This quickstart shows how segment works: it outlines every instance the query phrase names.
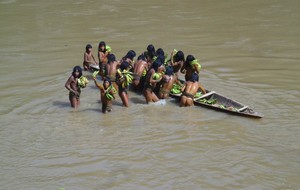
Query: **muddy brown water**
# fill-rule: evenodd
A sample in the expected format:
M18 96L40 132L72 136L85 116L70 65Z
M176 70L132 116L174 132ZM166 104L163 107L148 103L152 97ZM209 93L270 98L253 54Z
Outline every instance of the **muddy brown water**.
M300 189L299 177L300 171L300 89L299 84L300 56L300 2L295 0L285 1L270 0L266 1L208 1L204 0L170 1L144 1L128 0L96 1L68 0L64 1L0 0L0 75L1 79L0 134L0 183L1 189L98 189L243 189ZM201 61L202 68L199 81L208 89L213 90L248 105L265 116L262 120L235 116L200 107L179 108L178 103L170 98L164 105L146 105L143 96L129 92L131 106L127 109L121 106L121 102L118 97L113 106L113 112L105 115L100 113L99 92L92 82L82 92L80 109L74 112L69 106L68 93L64 85L74 66L82 64L84 48L87 43L92 43L95 56L98 42L103 40L111 47L119 60L131 48L139 54L151 43L157 48L162 47L169 55L174 47L186 54L192 54Z

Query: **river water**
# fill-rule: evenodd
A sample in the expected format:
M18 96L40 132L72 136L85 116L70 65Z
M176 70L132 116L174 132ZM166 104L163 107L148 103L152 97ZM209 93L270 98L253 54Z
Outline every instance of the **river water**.
M69 190L96 189L121 190L174 189L300 189L299 177L300 173L300 89L299 85L300 55L300 1L294 0L243 1L227 0L146 1L130 0L124 1L68 0L62 1L0 0L0 75L1 79L0 134L0 189L62 189ZM151 43L157 48L162 47L168 55L175 48L198 58L202 65L200 80L204 86L248 105L265 116L261 120L230 115L200 107L180 108L177 102L171 99L166 101L166 105L146 105L143 96L129 92L130 100L130 108L123 108L118 97L114 103L113 112L105 115L100 112L99 91L92 82L82 91L80 108L75 112L69 107L68 93L64 85L75 65L81 65L86 43L92 43L95 56L98 42L103 40L112 47L114 53L119 60L128 50L133 49L139 54Z

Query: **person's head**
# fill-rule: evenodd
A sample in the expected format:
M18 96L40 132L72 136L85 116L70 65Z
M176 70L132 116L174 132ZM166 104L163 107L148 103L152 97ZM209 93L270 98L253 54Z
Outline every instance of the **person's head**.
M150 43L147 47L147 51L154 54L155 52L155 47L151 44Z
M157 55L157 59L159 59L161 63L164 63L165 62L165 58L164 55L160 54L161 55Z
M99 44L98 49L98 51L105 52L106 48L106 43L103 41L102 40Z
M162 48L158 48L160 49L157 49L156 54L158 57L160 55L165 56L165 54Z
M145 55L141 54L138 58L137 60L140 60L147 61Z
M75 66L73 69L72 76L75 78L80 78L82 75L82 68L79 66Z
M198 74L195 72L194 72L191 77L189 81L194 82L198 82L199 78Z
M185 61L184 58L184 53L182 51L178 51L175 55L174 57L174 61L178 62L179 61Z
M116 58L114 54L109 54L107 57L108 63L110 63L116 61Z
M157 59L152 63L151 68L152 68L156 71L154 72L157 72L159 67L162 66L162 61L161 63L160 59Z
M148 58L152 59L155 55L156 54L155 49L155 47L151 44L150 43L147 47L147 52Z
M127 61L123 61L120 66L121 71L127 70L129 67L129 63Z
M129 50L131 51L128 51L125 57L126 58L130 58L128 59L133 60L136 55L136 54L134 50Z
M186 64L190 65L190 64L194 59L195 61L195 57L192 55L188 55L186 59Z
M165 74L169 76L173 75L174 73L173 67L172 66L168 66L167 65Z
M92 45L91 44L87 44L86 47L86 52L90 52L92 49Z
M106 79L104 79L103 84L104 88L106 89L111 85L111 81Z

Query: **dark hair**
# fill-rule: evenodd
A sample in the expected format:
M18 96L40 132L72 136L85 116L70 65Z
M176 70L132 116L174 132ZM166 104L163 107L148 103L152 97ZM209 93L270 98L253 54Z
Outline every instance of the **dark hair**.
M103 41L101 41L98 46L98 51L105 52L106 50L106 43ZM100 47L103 46L104 46L104 50L102 51Z
M129 63L127 61L123 61L120 66L121 71L125 71L124 70L129 68Z
M157 59L159 59L161 63L165 63L165 59L164 55L161 54L157 56Z
M92 45L91 44L87 44L86 47L86 51L90 48L92 48Z
M174 61L177 61L175 62L180 61L185 61L184 58L184 53L182 51L178 51L175 55L174 57Z
M141 60L146 61L146 59L145 55L141 54L138 58L137 60Z
M169 76L173 75L174 73L173 67L172 66L168 66L167 65L165 74Z
M151 59L156 55L155 49L153 45L151 44L147 46L147 49L146 56Z
M76 77L75 72L78 71L79 73L78 79L79 78L82 76L82 68L79 66L75 66L73 69L72 75L75 79Z
M128 51L125 57L125 59L128 58L132 60L133 60L133 59L136 55L135 51L133 50L129 50L131 51Z
M103 81L103 86L105 82L109 82L109 87L111 84L111 80L105 78Z
M147 47L147 51L154 54L155 52L155 47L151 44L150 43Z
M198 82L199 78L198 74L195 72L194 72L189 80L189 81L194 82Z
M152 64L150 70L152 67L155 71L156 73L158 70L158 69L162 64L161 60L160 59L156 59Z
M186 62L189 63L194 60L195 60L195 57L192 55L188 55L186 59Z
M165 54L163 49L161 48L159 48L158 50L157 48L156 55L160 56L159 55L165 56L163 55Z
M109 54L107 57L108 63L116 61L116 58L114 54Z

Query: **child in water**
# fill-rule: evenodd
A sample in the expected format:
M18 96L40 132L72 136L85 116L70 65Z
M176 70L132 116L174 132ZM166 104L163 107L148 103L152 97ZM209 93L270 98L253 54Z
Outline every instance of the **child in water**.
M104 85L98 84L95 77L93 77L93 79L95 83L95 85L99 88L101 96L102 108L102 113L110 112L112 109L112 100L115 99L114 94L116 93L116 89L113 87L112 83L108 80L104 79L103 84Z
M82 75L82 70L80 66L75 66L71 75L67 81L66 80L65 86L69 91L69 98L71 106L72 107L76 109L79 106L80 102L80 96L81 90L78 84L78 80Z
M95 59L92 53L92 46L89 44L87 44L86 47L86 51L84 53L84 57L83 66L84 70L90 70L90 65L98 65L98 64Z

